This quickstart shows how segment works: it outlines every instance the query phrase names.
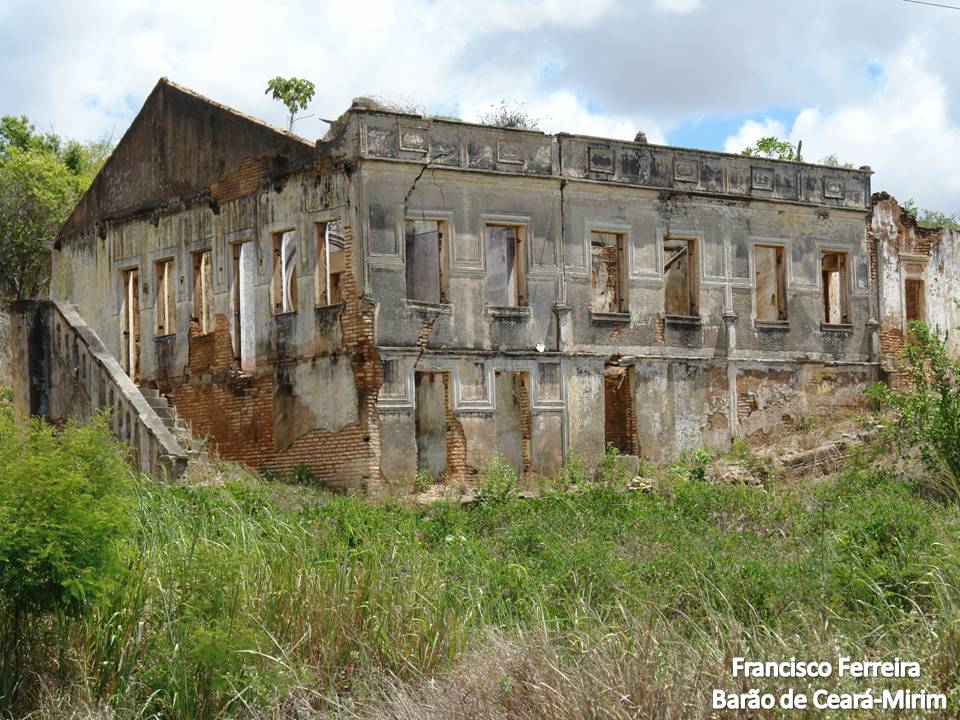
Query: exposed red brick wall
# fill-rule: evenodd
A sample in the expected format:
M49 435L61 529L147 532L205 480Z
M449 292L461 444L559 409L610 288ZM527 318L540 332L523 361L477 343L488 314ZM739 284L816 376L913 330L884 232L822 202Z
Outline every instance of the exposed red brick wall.
M637 430L630 373L628 368L608 368L604 374L605 432L606 442L611 442L625 454L638 455Z
M446 414L446 472L448 480L455 481L463 480L467 472L466 457L466 438L462 425L456 417L453 410L452 393L452 378L450 372L443 372Z
M369 490L379 485L380 435L376 401L383 377L382 365L373 345L373 307L359 300L349 260L342 283L346 303L341 318L344 348L350 355L356 382L359 420L335 432L315 430L297 438L286 451L276 452L273 419L273 400L277 387L277 370L292 363L310 361L310 357L288 358L279 362L274 358L258 356L255 375L243 375L238 371L225 315L217 315L214 332L199 336L196 327L191 328L189 340L189 362L183 377L161 383L161 391L168 394L178 413L190 422L196 436L210 436L211 443L223 457L280 473L287 472L300 465L308 467L319 480L335 487L355 486L361 481ZM353 233L347 228L345 232L345 250L349 259L353 248ZM313 312L311 307L300 312Z
M522 456L522 472L527 474L530 470L531 447L532 431L532 419L529 389L529 378L527 373L518 373L519 379L518 401L519 405L521 424Z
M270 158L264 157L262 158L249 158L242 161L239 168L234 172L228 174L218 181L211 184L210 189L211 198L220 204L246 196L250 195L258 190L265 179L270 168Z

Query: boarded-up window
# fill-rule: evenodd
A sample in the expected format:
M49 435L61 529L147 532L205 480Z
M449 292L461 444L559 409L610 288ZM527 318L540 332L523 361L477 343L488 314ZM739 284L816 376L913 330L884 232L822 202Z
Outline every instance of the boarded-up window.
M297 283L297 245L293 230L273 234L273 267L272 296L274 314L296 312L298 304Z
M561 392L561 382L560 363L538 363L537 390L537 398L539 402L543 402L560 401L562 397Z
M346 257L345 242L342 221L337 220L329 222L317 224L316 304L320 306L335 305L344 301L343 294L343 282L346 271Z
M405 221L406 285L406 297L411 300L427 303L436 304L447 302L446 275L444 263L446 236L446 222L433 220L409 220Z
M754 249L754 255L756 318L760 321L787 321L786 302L786 276L784 258L784 248L780 246L771 246L757 245Z
M405 363L401 360L397 358L385 358L382 360L383 370L383 381L380 392L380 398L406 398L406 382Z
M668 237L664 239L664 251L665 315L670 316L690 317L698 315L698 293L696 255L696 243L694 239L677 239Z
M254 242L244 242L232 245L232 271L231 284L232 330L233 350L241 370L245 372L253 372L255 365L255 321L254 288L256 264L255 253L256 249Z
M914 322L920 322L925 321L923 281L917 278L905 278L904 283L905 319L907 324Z
M625 274L624 235L604 232L591 232L592 281L592 294L591 309L596 312L626 312L628 295Z
M487 303L493 306L519 306L527 304L525 263L524 262L524 226L508 225L486 225L487 287Z
M213 289L212 266L212 254L210 249L193 253L193 291L191 309L191 321L197 323L201 334L206 334L213 331Z
M487 399L486 378L486 366L483 361L461 360L459 364L459 386L461 399L468 401L482 401Z
M821 263L822 279L822 295L824 310L824 321L828 324L849 324L847 289L848 285L847 272L847 253L839 252L827 252L822 255Z
M176 277L174 273L174 263L172 259L164 259L156 263L156 302L155 306L156 336L162 336L176 333L175 311L176 307Z
M139 382L140 360L140 289L138 269L132 268L121 271L121 288L122 292L121 309L121 350L123 369L134 382Z

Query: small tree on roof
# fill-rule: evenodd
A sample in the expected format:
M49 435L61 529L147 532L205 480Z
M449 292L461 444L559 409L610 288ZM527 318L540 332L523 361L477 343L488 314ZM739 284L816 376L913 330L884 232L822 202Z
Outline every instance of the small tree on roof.
M308 80L294 77L288 78L278 76L268 81L265 94L272 94L273 99L281 101L289 111L289 122L288 129L292 130L294 122L298 119L295 114L305 109L314 96L315 92L315 84Z

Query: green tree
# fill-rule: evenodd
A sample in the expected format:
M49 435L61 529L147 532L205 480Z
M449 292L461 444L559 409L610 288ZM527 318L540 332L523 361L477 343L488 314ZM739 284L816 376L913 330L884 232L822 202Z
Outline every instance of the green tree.
M920 208L912 198L905 201L901 206L904 211L913 216L920 227L931 229L938 229L943 228L947 229L960 230L960 212L951 214L926 208Z
M45 291L49 277L48 255L55 235L83 192L87 189L113 147L106 141L87 144L65 140L53 133L39 133L25 116L0 118L0 304L39 295Z
M800 150L800 146L773 136L761 137L753 146L748 147L741 151L742 155L801 162L803 159Z
M265 94L272 94L273 99L281 101L286 107L289 113L289 123L288 128L292 130L294 122L298 119L295 115L305 109L314 96L315 92L315 85L311 81L294 77L288 78L278 76L268 81Z

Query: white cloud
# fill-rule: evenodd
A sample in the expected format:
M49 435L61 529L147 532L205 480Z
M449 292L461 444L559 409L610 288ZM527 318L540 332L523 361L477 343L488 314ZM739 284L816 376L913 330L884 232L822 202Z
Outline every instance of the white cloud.
M318 88L308 113L335 118L358 94L407 99L432 111L472 118L501 100L522 102L549 129L631 138L642 128L652 141L663 141L664 132L703 118L683 142L714 147L717 117L757 115L724 144L735 153L767 133L804 139L804 156L818 159L831 152L856 164L869 163L877 170L875 185L951 211L959 209L958 176L948 161L957 155L957 130L960 125L960 74L954 73L955 40L944 11L899 2L879 13L875 0L818 3L815 14L803 3L782 3L771 13L769 0L712 3L701 0L529 0L487 0L483 5L445 0L233 0L228 12L215 0L115 0L0 2L0 114L27 114L39 125L84 140L112 132L117 140L161 74L270 123L284 124L285 108L262 93L268 78L279 74L308 77ZM776 107L777 113L800 112L793 127L783 128L756 110ZM320 137L327 128L314 117L298 122L296 130L307 137ZM717 37L733 37L745 27L764 42L717 44ZM911 43L886 31L893 25L907 27L921 39Z
M611 115L592 111L571 92L563 90L543 95L534 95L532 100L523 107L530 117L538 121L538 128L545 132L566 132L633 141L638 131L645 132L650 143L666 143L664 131L650 118ZM460 109L464 119L475 121L490 109L490 103L484 104L483 99L477 98L471 102L461 105Z
M785 137L787 133L786 129L782 123L776 120L765 117L762 121L746 120L740 129L735 135L727 137L724 143L724 152L733 153L739 153L746 148L754 145L760 138L770 136Z
M681 14L686 14L698 9L701 5L701 0L656 0L655 4L657 8L663 11Z
M736 135L726 139L725 150L736 151L754 142L760 133L788 137L794 144L802 140L804 158L817 162L829 154L836 154L840 160L857 166L869 164L875 172L872 183L874 191L887 190L900 199L915 198L920 205L951 211L960 210L960 175L955 166L960 153L960 125L948 112L948 95L943 79L930 64L921 40L912 37L900 53L885 63L883 77L872 94L860 101L847 103L830 110L808 108L801 111L788 132L780 123L747 121Z

